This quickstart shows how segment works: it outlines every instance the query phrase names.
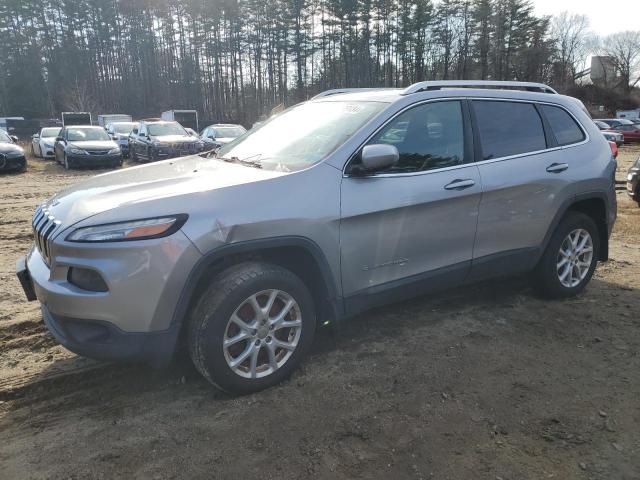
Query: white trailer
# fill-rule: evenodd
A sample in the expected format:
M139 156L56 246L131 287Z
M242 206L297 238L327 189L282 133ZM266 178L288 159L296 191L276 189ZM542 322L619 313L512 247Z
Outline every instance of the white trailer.
M640 118L640 109L636 109L634 110L620 110L616 112L616 117L619 118L632 119L636 119Z
M161 116L162 120L175 121L179 123L186 128L191 128L197 132L199 131L198 124L198 114L196 110L171 110L162 112Z
M108 124L116 122L132 122L132 116L124 114L105 114L103 115L98 115L98 124L101 126L106 128Z

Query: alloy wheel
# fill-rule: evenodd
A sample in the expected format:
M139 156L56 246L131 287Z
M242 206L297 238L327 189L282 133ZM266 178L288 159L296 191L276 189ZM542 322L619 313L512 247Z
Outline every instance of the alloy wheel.
M242 302L231 316L227 324L223 340L224 358L233 372L242 377L255 379L270 375L283 366L290 358L298 346L302 330L302 320L300 307L294 298L284 290L270 289L253 294Z
M589 232L584 229L575 229L568 234L561 244L557 258L557 272L559 280L564 287L571 288L575 287L581 283L587 275L591 266L593 259L593 240Z

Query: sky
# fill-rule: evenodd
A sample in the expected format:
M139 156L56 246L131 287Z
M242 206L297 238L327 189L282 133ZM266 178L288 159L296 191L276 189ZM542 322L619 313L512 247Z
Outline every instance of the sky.
M601 0L533 0L537 14L552 15L565 11L587 15L589 17L591 30L598 35L602 36L626 30L640 30L640 0L609 1Z

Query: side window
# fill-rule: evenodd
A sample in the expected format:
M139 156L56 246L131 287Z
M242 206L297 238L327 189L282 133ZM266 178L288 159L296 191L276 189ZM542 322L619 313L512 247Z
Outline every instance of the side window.
M563 146L581 142L585 139L584 133L571 115L562 108L548 105L540 105L543 112L559 145Z
M390 144L396 146L400 155L398 164L383 173L400 173L424 171L461 164L464 160L464 130L462 109L460 101L442 101L429 103L417 106L399 115L388 124L370 140L367 144Z
M498 101L472 101L478 127L482 149L482 158L485 160L543 150L547 147L542 120L534 105L529 103Z

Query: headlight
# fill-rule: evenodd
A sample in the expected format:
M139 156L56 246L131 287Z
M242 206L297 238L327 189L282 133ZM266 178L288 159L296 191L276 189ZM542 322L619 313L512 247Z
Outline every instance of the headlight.
M108 154L113 155L122 153L119 147L116 147L116 148L109 150Z
M78 148L72 147L69 149L69 153L79 155L87 155L87 152L84 150Z
M78 228L67 236L66 240L73 242L114 242L134 240L141 240L164 237L172 234L182 227L188 217L185 213L171 216L152 218L87 227Z

